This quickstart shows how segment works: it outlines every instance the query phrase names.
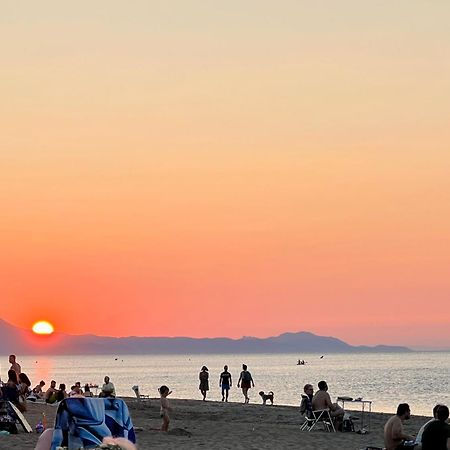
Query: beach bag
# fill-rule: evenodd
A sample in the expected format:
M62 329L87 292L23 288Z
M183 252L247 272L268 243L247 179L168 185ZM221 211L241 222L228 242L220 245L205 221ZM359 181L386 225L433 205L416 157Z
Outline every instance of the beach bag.
M342 425L342 432L354 432L354 425L352 420L350 419L352 418L345 418Z
M18 431L16 423L12 421L6 420L1 420L4 418L0 418L0 431L6 431L10 433L11 434L18 434Z

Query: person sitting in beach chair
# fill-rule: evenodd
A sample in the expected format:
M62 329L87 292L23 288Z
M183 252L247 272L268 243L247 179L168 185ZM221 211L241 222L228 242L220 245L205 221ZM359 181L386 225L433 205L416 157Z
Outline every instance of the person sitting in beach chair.
M19 363L18 363L16 359L16 355L12 354L10 355L9 356L9 363L11 363L11 365L10 370L14 370L16 372L17 378L18 378L21 372L21 367Z
M327 410L330 416L333 420L335 428L339 429L342 425L343 419L345 413L344 409L335 403L332 403L331 398L328 392L328 384L324 381L320 381L318 384L319 391L317 391L313 398L312 402L312 406L314 411L323 410Z
M321 422L324 427L327 431L335 431L334 425L327 409L323 410L314 411L312 403L314 391L312 384L306 384L304 387L304 394L302 394L302 398L300 406L300 413L303 415L305 419L301 426L301 430L311 431L315 427L318 422Z
M335 426L331 417L330 412L327 408L322 410L311 411L311 417L305 417L305 421L301 424L300 430L311 432L317 424L321 424L324 430L328 432L336 432Z
M302 397L300 407L300 413L306 418L311 419L313 416L312 412L313 412L312 402L313 398L314 390L312 385L307 383L304 387L304 395L303 393L301 397Z
M116 397L114 384L111 382L109 377L105 376L103 385L100 394L99 392L99 397Z

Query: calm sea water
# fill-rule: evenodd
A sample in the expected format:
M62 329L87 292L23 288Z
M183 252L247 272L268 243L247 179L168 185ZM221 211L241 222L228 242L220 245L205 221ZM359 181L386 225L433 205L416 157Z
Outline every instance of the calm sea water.
M312 383L315 387L322 378L328 382L330 395L334 398L339 395L358 397L373 401L373 410L383 412L393 412L399 402L410 402L413 414L430 415L431 408L438 402L450 405L450 352L416 352L412 353L344 354L326 354L322 360L317 354L201 355L119 355L117 360L112 356L38 356L18 358L24 372L28 374L34 386L43 378L47 383L51 378L70 387L75 382L102 384L103 376L108 374L116 387L117 394L121 396L133 396L132 385L138 384L142 393L156 397L158 387L162 384L168 385L173 391L172 398L201 399L198 387L198 373L204 364L209 368L210 382L209 400L221 400L218 380L224 364L228 365L236 386L242 363L246 363L254 378L256 387L250 391L251 402L260 402L257 393L261 390L275 392L275 404L298 405L304 383ZM230 401L243 401L242 393L234 385L230 393ZM8 367L6 355L1 360L1 375L4 380ZM309 362L304 366L296 366L299 357Z

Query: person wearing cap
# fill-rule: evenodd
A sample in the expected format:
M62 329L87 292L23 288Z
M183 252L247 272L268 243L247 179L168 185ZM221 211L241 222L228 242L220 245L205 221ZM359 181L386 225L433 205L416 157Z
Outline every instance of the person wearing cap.
M203 366L199 374L199 378L200 382L199 389L201 392L203 396L203 401L207 400L206 399L207 392L209 389L209 377L208 368L205 366Z

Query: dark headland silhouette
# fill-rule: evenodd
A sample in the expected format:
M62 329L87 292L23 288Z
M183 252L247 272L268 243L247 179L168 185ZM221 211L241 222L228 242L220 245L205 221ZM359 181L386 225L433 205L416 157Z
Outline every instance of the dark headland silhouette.
M4 355L14 353L25 355L46 354L55 354L60 355L71 354L182 354L223 353L295 353L300 354L313 352L322 353L373 352L406 352L411 351L408 347L379 345L374 347L366 346L353 346L339 339L332 337L319 336L309 332L285 333L278 336L265 338L245 337L239 339L221 338L158 337L105 337L93 335L70 335L56 332L51 336L36 336L30 331L16 327L0 319L0 354Z

